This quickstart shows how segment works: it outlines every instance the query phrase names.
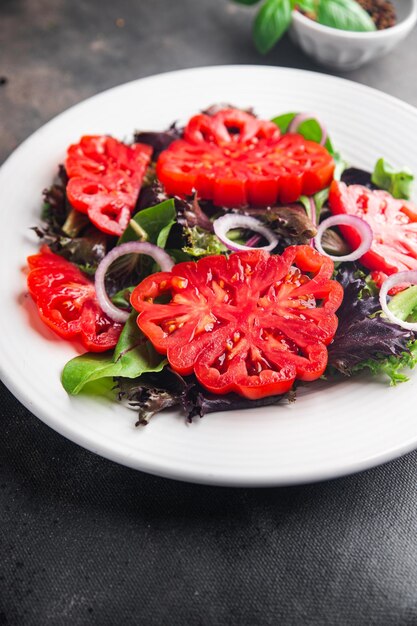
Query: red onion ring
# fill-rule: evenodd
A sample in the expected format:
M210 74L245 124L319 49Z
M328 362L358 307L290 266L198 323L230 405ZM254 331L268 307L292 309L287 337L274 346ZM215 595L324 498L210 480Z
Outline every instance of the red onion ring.
M256 248L259 250L271 251L278 245L278 237L258 220L252 217L245 215L227 214L213 221L214 231L219 240L229 249L233 251L248 250L254 249L248 245L242 245L232 241L227 236L229 230L237 228L244 228L258 233L268 240L269 245Z
M95 276L95 288L98 301L103 311L108 317L117 322L126 322L130 313L115 306L111 301L105 290L105 276L108 269L113 262L118 258L127 254L144 254L152 257L162 270L168 272L172 269L174 262L170 256L161 248L151 243L134 241L125 243L115 247L104 257L98 266Z
M395 286L399 284L404 283L417 285L417 270L404 271L399 272L388 277L383 283L379 294L379 298L382 310L388 319L393 323L405 329L413 331L417 331L417 323L412 323L404 321L394 315L388 307L387 296L390 290Z
M324 146L327 140L328 134L326 129L324 125L318 120L314 114L306 113L298 113L293 119L289 125L287 131L289 133L296 133L300 125L305 121L313 119L319 124L322 134L319 144Z
M261 236L259 235L254 235L247 240L246 245L253 248L254 247L258 244L261 239Z
M319 226L314 241L316 249L322 254L337 262L352 262L362 257L371 247L373 239L373 233L369 224L364 220L356 216L342 214L338 215L334 215L324 220ZM336 256L326 253L321 245L321 241L323 234L330 226L346 225L351 227L358 231L361 236L362 240L358 248L349 254L342 256Z
M310 207L310 211L311 215L309 216L311 221L316 228L317 224L317 211L316 204L312 196L308 197ZM314 239L313 237L310 241L310 246L314 248Z
M317 226L317 216L316 214L317 210L315 201L311 195L307 198L309 199L310 209L311 214L310 219L314 226Z

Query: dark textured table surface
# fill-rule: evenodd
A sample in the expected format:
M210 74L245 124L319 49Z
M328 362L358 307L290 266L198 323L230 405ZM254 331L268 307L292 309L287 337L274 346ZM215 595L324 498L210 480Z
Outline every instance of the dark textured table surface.
M417 452L363 474L316 485L282 489L240 490L189 485L144 475L100 458L63 439L35 418L2 387L1 392L0 477L0 625L181 624L296 625L417 624ZM103 89L140 77L168 70L201 65L239 63L260 63L321 70L286 39L264 59L255 52L249 39L251 10L229 4L224 0L101 0L0 0L0 76L8 80L0 86L0 162L35 129L67 107ZM390 56L345 76L389 93L417 106L416 31Z

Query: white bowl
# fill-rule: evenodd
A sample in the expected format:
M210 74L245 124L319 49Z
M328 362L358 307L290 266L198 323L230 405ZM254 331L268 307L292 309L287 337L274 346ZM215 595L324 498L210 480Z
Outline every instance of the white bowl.
M404 38L408 35L417 22L417 0L393 0L397 14L398 22L395 26L382 30L370 32L357 32L341 30L324 26L306 17L298 11L294 11L290 34L291 38L308 54L324 65L342 70L352 70L378 57L385 55L391 50Z

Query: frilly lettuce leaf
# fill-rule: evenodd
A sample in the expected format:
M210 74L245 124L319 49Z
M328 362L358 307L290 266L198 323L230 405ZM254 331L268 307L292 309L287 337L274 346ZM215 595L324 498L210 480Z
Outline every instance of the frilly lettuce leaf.
M184 227L184 235L187 245L183 247L183 251L192 257L196 257L197 258L209 255L224 254L229 250L221 242L216 235L200 228L197 225L192 227Z
M342 265L336 277L344 288L344 297L341 305L337 312L339 323L333 342L328 346L329 366L347 375L352 374L359 365L370 360L381 362L390 357L403 359L405 355L410 353L410 344L414 339L412 332L390 322L381 316L379 299L370 293L363 274L354 267Z
M294 390L284 395L267 397L256 400L250 400L236 394L217 395L209 392L200 385L194 376L188 376L184 378L166 366L163 371L153 374L145 374L136 380L128 380L124 378L117 379L117 384L119 400L126 406L138 412L138 420L136 425L146 425L152 416L168 407L178 407L190 423L194 417L202 417L206 414L213 412L251 408L276 404L285 399L291 402L296 398Z
M408 351L399 356L391 356L384 359L368 359L357 365L352 368L351 373L354 374L365 369L367 369L374 375L384 374L390 378L390 384L394 386L398 384L410 380L403 370L412 369L417 365L417 342L414 341L409 343L408 347Z

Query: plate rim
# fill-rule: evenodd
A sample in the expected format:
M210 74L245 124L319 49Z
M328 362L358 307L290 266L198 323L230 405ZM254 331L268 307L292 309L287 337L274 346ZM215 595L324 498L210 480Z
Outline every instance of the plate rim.
M72 112L85 103L90 102L106 94L139 82L156 79L162 76L181 74L197 71L213 71L221 69L228 69L232 70L236 68L250 70L254 69L303 74L309 76L317 76L330 82L340 82L344 84L348 84L352 88L363 90L381 95L385 100L389 100L394 104L411 112L417 113L417 107L381 90L353 80L342 77L311 70L270 65L244 64L215 65L199 66L175 70L170 70L156 74L151 74L107 88L77 102L54 116L34 131L27 137L21 141L0 166L0 175L4 167L11 162L25 145L35 137L57 121L63 116L70 112Z
M214 472L186 468L178 469L161 469L160 464L122 455L108 441L95 445L86 434L63 424L54 422L44 410L33 402L28 391L19 387L14 377L9 376L3 357L3 350L0 350L0 376L5 385L20 403L45 424L74 443L96 454L122 465L161 477L193 483L222 486L245 487L266 487L313 483L356 473L385 463L417 448L417 431L414 439L395 446L364 460L344 463L343 467L317 471L287 477L267 476L253 476L252 479L218 475ZM210 65L163 72L146 76L111 87L80 101L56 115L21 142L6 159L0 167L0 180L20 157L28 144L41 133L45 132L63 116L104 95L136 84L154 80L167 75L174 77L179 74L183 75L189 72L212 72L237 69L263 71L313 76L332 83L341 82L353 90L371 92L417 117L417 107L375 88L344 78L303 69L251 64L229 64L227 65Z

